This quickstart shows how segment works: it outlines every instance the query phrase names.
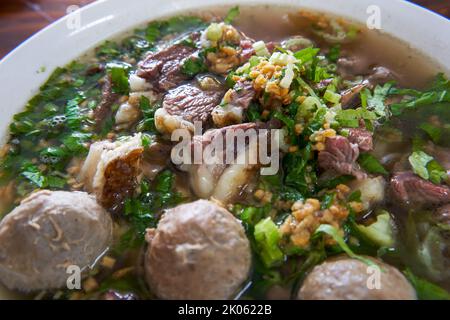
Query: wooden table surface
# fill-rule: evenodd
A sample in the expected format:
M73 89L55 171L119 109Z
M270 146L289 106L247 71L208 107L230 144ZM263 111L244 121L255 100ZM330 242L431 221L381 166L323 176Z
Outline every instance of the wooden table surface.
M0 0L0 59L30 36L52 22L65 15L67 7L71 5L82 6L94 1L92 0ZM450 17L450 0L415 0L414 2L426 7L447 17Z

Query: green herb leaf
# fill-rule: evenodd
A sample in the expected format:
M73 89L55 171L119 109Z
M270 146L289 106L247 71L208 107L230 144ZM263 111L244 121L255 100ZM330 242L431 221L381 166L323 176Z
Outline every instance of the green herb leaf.
M330 225L326 224L321 224L316 230L314 234L316 235L322 233L324 233L330 236L335 240L338 245L346 254L352 258L359 260L369 266L375 266L379 268L379 267L376 263L369 259L359 255L355 254L348 246L344 240L339 234L337 229Z
M443 132L441 128L431 125L433 124L428 123L424 123L420 125L419 128L425 131L434 143L439 143L440 140Z
M417 297L421 300L450 300L450 294L444 289L435 284L428 281L413 274L411 270L407 269L403 272L415 289L417 294Z
M150 23L149 23L146 29L145 34L147 40L150 44L154 44L159 38L161 34L160 27L161 29L161 22L157 21L155 21Z
M47 179L48 187L50 188L57 189L61 189L65 187L66 183L66 179L60 177L54 176L48 176Z
M190 77L193 77L199 73L207 71L207 67L202 60L203 59L190 57L191 58L186 59L183 64L181 68L182 73Z
M353 201L357 202L361 202L361 192L360 190L356 190L354 191L348 196L347 201L349 202L353 202Z
M429 162L427 166L427 170L429 174L429 179L432 183L439 184L443 182L441 181L447 180L448 177L447 172L444 167L443 167L435 160L433 160Z
M344 176L339 176L335 178L328 180L327 180L319 185L320 188L323 189L334 189L337 185L341 184L345 184L355 179L355 177L350 175L342 175Z
M279 241L281 240L281 236L279 231L277 227L270 217L262 220L255 225L254 236L257 245L259 249L258 253L266 266L267 267L272 267L277 265L283 261L284 255L279 246Z
M366 88L364 91L367 98L367 109L372 110L380 117L387 117L387 106L385 105L385 101L390 91L393 86L393 82L388 82L382 86L378 85L375 88L373 94Z
M408 158L409 162L411 165L414 173L418 175L422 178L426 180L430 179L429 178L429 173L427 167L428 163L430 163L433 159L434 158L422 151L414 151Z
M383 211L375 217L377 221L368 226L356 224L356 226L360 232L372 242L381 247L392 247L394 243L393 228L392 230L391 217L387 211Z
M67 125L70 129L75 130L79 129L81 125L82 120L79 105L83 99L83 98L79 96L75 98L68 101L66 105L65 112L66 119Z
M149 135L144 133L143 135L142 133L141 142L143 147L146 148L151 145L152 141L152 136Z
M360 154L358 158L358 162L363 169L369 173L387 175L388 173L381 163L375 157L370 154L366 153L362 153L364 154Z
M183 200L182 196L173 190L173 186L175 178L174 174L168 170L164 170L157 176L151 184L145 180L142 181L139 195L125 201L124 213L126 218L131 222L131 230L125 234L121 240L121 244L117 250L121 251L129 247L137 246L142 244L144 240L145 230L150 227L155 227L157 222L157 215L161 210L178 204Z
M403 100L399 103L391 104L391 111L393 115L397 116L401 114L404 110L409 109L413 109L424 106L429 105L446 102L450 102L450 82L445 76L441 73L436 76L434 83L428 90L424 91L420 91L412 89L396 89L392 90L391 94L404 96Z
M104 43L97 48L96 47L96 52L97 56L101 58L102 57L107 58L109 59L118 57L120 54L120 50L119 45L115 42L109 41L105 41Z
M124 95L128 95L129 91L129 87L128 74L130 67L129 65L125 64L112 63L107 66L111 79L113 92L119 94Z
M62 141L65 147L70 151L74 153L82 153L88 150L85 148L84 143L90 139L93 135L89 133L73 132L72 133L66 136L62 139Z
M285 177L284 181L285 185L294 188L298 192L305 196L312 193L314 191L315 185L317 178L313 168L313 163L310 162L311 156L312 148L309 143L305 148L301 150L294 153L290 153L286 154L283 160L283 167L285 171Z
M38 187L41 188L45 188L47 185L47 180L46 178L36 166L30 163L25 163L21 168L21 175L34 184Z
M362 108L356 108L358 109L353 109L341 110L337 111L335 120L339 122L340 126L345 127L357 128L360 124L360 120L368 121L370 122L377 119L376 114L372 111Z
M227 24L231 24L240 13L239 6L235 6L230 9L229 10L227 14L224 19L224 22Z
M252 122L256 122L256 121L261 119L261 114L262 112L260 104L256 103L251 103L249 107L245 111L247 121Z
M319 48L307 47L309 48L305 48L294 53L294 57L298 59L302 65L313 60L314 57L319 53L320 49Z
M327 55L328 60L332 62L337 62L338 58L339 60L341 50L341 46L338 44L333 46L329 49L329 51Z
M325 193L321 201L321 210L329 209L333 203L336 196L336 193L332 192L333 193Z

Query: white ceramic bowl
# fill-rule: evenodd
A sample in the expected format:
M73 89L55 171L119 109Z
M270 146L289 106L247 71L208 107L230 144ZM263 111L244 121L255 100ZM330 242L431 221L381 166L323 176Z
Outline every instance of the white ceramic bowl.
M151 20L186 11L194 11L198 8L219 5L254 5L267 4L308 8L331 13L365 23L368 17L367 8L372 5L377 5L381 10L382 31L404 41L433 59L447 72L450 70L450 23L447 19L406 1L398 0L242 0L168 0L164 1L152 0L99 0L79 10L81 27L76 29L71 28L73 17L67 16L50 25L30 38L4 58L0 63L0 98L3 102L0 108L0 143L4 141L7 134L7 127L13 115L21 110L29 99L57 66L63 66L103 40Z
M151 20L188 11L192 12L199 8L227 5L260 5L264 4L305 8L327 12L363 23L365 23L369 15L366 11L370 5L377 5L381 10L382 31L404 41L427 56L435 60L446 73L450 70L450 21L416 5L400 0L239 0L158 0L99 0L79 10L81 27L74 29L73 16L66 16L34 35L0 61L0 98L3 102L0 106L0 142L6 141L7 128L14 114L22 110L26 102L37 92L39 87L57 66L63 66L102 41ZM0 297L7 297L0 292Z

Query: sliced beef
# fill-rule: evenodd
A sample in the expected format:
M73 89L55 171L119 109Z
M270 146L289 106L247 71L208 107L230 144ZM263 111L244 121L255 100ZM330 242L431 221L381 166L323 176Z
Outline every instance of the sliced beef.
M366 83L371 87L393 80L397 80L398 76L394 72L387 68L382 66L378 66L372 62L369 58L360 56L357 57L353 56L348 56L339 58L337 63L338 69L338 73L341 74L344 79L350 79L355 76L364 76Z
M411 172L401 172L395 174L391 179L391 183L390 183L393 194L397 199L407 204L413 203L418 204L427 204L431 205L436 204L440 204L450 202L450 188L442 185L437 185L423 179Z
M236 83L234 87L227 92L221 104L216 106L212 112L212 116L214 123L217 127L223 127L235 124L242 123L244 115L244 111L248 108L252 100L255 98L256 92L251 82L249 81L241 81Z
M240 41L241 52L240 53L240 58L241 64L242 64L248 61L250 58L255 52L252 45L254 41L252 39L248 38L244 38L244 39Z
M369 151L373 149L373 144L372 133L367 130L364 128L351 128L350 127L349 132L348 140L352 143L357 145L360 151L365 152Z
M333 170L338 173L344 175L352 175L361 180L367 176L360 168L356 161L359 155L359 150L357 145L350 142L346 137L340 136L329 138L327 138L325 142L325 149L319 152L318 158L319 166L325 170Z
M189 77L181 72L182 65L187 58L191 58L196 59L197 48L186 44L182 42L180 42L164 48L156 52L150 54L142 61L138 64L137 76L145 79L153 85L153 89L160 92L163 92L175 87L183 81L187 80ZM198 33L191 34L191 39L194 40L198 39Z
M163 100L163 107L168 114L172 116L179 116L184 120L192 123L195 121L200 121L205 125L210 119L212 110L219 104L224 92L222 86L204 87L200 85L197 81L193 81L193 82L185 84L168 91Z
M376 86L378 84L382 84L387 82L390 81L398 79L397 75L392 71L386 67L378 66L372 69L370 74L368 75L367 80L372 86Z
M252 82L248 81L243 81L236 83L230 95L228 103L242 108L247 109L250 104L250 102L254 99L256 92L254 88L253 87Z
M371 65L371 61L369 61L367 57L361 56L355 57L357 56L345 56L338 59L337 64L338 69L338 73L343 76L344 79L348 79L359 75L363 75L369 73Z
M102 97L100 102L93 112L96 126L97 130L101 129L103 121L111 112L111 108L113 104L118 100L119 95L114 93L112 87L112 82L111 78L108 74L105 78L104 83L102 89Z

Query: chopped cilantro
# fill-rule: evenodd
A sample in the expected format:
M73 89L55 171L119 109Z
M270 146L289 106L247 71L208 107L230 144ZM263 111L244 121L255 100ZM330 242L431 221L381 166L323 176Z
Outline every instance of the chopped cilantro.
M379 161L375 157L370 154L366 153L362 153L358 158L358 162L363 169L369 173L387 175L388 173L386 170Z

